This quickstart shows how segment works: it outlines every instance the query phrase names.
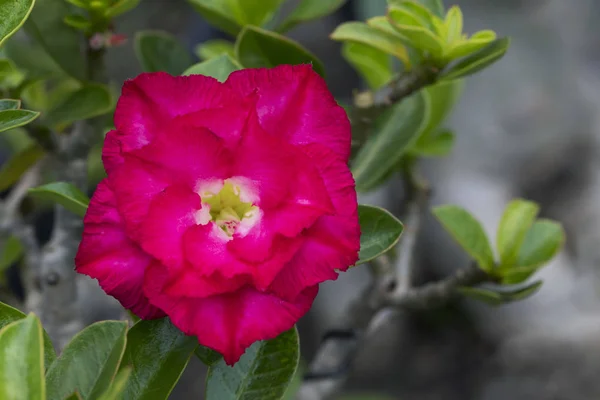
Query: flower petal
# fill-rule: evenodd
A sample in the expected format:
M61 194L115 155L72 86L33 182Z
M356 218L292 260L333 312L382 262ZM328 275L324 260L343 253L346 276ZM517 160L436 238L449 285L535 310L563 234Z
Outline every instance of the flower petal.
M351 128L346 112L336 102L323 79L308 65L284 65L273 68L249 69L233 72L224 83L242 95L248 95L256 92L258 97L257 110L261 125L270 134L283 138L291 144L301 144L320 143L327 146L343 159L347 160L350 154Z
M116 298L124 307L129 309L141 318L146 319L159 318L165 315L161 310L151 305L143 293L142 286L146 267L153 260L125 235L123 224L120 216L117 211L113 193L105 179L98 186L92 198L85 217L83 236L75 259L76 271L98 280L101 287L108 294Z
M114 120L116 128L121 139L124 153L142 147L149 143L167 126L173 117L208 109L217 108L242 101L240 97L215 79L201 75L181 76L175 77L163 72L155 73L144 73L132 80L127 80L123 86L121 96L117 104Z
M166 265L179 269L184 265L183 245L183 237L187 229L196 225L194 213L201 208L200 196L186 187L174 185L168 187L154 198L149 208L147 217L141 225L139 241L143 249Z
M225 147L221 139L205 128L196 128L183 124L175 119L170 127L168 135L161 135L153 142L147 146L130 154L156 166L166 171L176 181L186 184L190 189L195 190L199 181L204 180L224 179L230 177L231 153Z
M121 143L119 139L118 134L116 130L110 130L106 135L104 141L102 152L102 160L107 174L109 174L116 168L121 165L124 161L123 157L121 153Z
M282 333L292 328L297 321L309 310L318 291L318 286L309 287L299 295L294 302L287 302L267 293L262 293L250 287L246 287L230 294L219 295L202 299L181 298L168 296L160 291L145 291L153 303L166 310L172 322L186 334L196 336L201 344L217 351L223 355L225 362L229 365L235 364L247 348L256 341L273 339Z

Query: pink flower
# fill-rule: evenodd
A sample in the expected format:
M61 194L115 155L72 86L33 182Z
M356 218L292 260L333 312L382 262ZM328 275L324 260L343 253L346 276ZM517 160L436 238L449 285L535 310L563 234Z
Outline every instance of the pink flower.
M224 84L206 76L173 77L164 73L143 74L125 83L115 114L115 129L106 135L102 157L108 177L98 185L84 220L85 228L76 259L77 271L97 279L104 290L143 319L159 318L167 315L177 327L223 355L227 364L234 364L253 342L272 338L289 329L310 309L321 282L334 279L358 260L359 234L355 185L347 164L350 151L350 124L343 109L337 105L322 79L307 65L235 71Z

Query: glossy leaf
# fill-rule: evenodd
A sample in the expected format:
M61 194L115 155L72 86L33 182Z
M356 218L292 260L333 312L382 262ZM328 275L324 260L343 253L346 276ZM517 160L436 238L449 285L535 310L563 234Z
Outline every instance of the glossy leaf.
M510 40L507 38L502 38L494 41L482 49L460 60L455 64L450 66L447 70L443 72L440 78L448 80L464 77L478 72L494 63L503 57L507 50L510 44Z
M107 86L100 84L87 84L69 95L60 103L46 114L46 122L51 125L56 126L65 126L77 121L91 118L105 114L113 110L113 101L111 93Z
M142 67L145 72L154 72L163 71L173 75L179 75L192 64L192 59L187 49L172 35L166 32L158 31L143 31L136 34L134 47L138 59Z
M411 13L402 8L391 7L388 11L388 17L393 27L416 49L430 53L435 58L441 57L443 53L443 44L439 38L430 30L426 27L422 26L419 20L415 18Z
M0 168L0 192L7 189L20 179L21 176L32 166L44 156L45 150L40 146L36 144L32 144L14 155Z
M238 362L232 367L227 366L223 360L211 366L208 372L207 379L206 400L280 400L285 393L293 377L299 363L299 340L297 331L295 327L283 333L276 338L268 341L259 341L250 346Z
M124 392L132 372L131 368L123 368L118 372L109 388L106 390L98 400L127 400L124 396Z
M517 199L510 202L505 209L498 228L496 241L496 245L500 259L501 268L509 268L515 266L520 250L526 235L536 218L539 211L539 206L533 202L521 199Z
M427 124L429 112L429 99L427 94L421 91L409 97L393 106L383 115L376 122L371 136L357 154L352 165L352 170L356 183L357 191L367 191L373 189L381 182L382 177L386 176L395 168L405 151L421 133Z
M228 55L224 54L220 56L194 65L187 69L183 74L184 75L200 74L201 75L210 76L222 82L224 82L232 72L242 69L242 66Z
M110 386L116 374L124 352L126 341L127 322L121 321L102 321L93 324L76 334L47 372L46 377L48 400L61 400L77 391L84 400L91 399L96 399L104 393Z
M392 79L393 73L390 56L384 52L375 48L363 44L347 42L342 45L342 55L359 73L365 80L371 89L375 90L380 88Z
M106 18L111 19L123 14L135 8L139 4L141 0L118 0L105 10L104 15Z
M331 14L341 7L347 0L303 0L298 2L296 7L281 24L276 30L280 32L284 32L301 23L320 18Z
M448 130L443 130L443 131L429 135L423 140L419 140L411 150L421 156L440 157L449 154L453 148L455 143L455 136L453 132Z
M491 272L495 268L494 256L487 236L480 222L471 214L467 211L457 206L449 205L434 208L433 213L452 237L472 258L476 260L480 268L487 272Z
M258 26L262 26L272 18L283 2L283 0L233 0L225 1L203 0L189 0L194 7L206 20L212 24L233 35L237 35L242 27L250 25Z
M12 323L23 319L27 317L24 313L6 304L0 302L0 329ZM44 356L44 362L46 371L56 358L56 354L53 346L51 341L49 337L44 330L42 333L43 338Z
M25 29L44 49L51 58L67 73L73 77L81 81L86 80L86 62L84 54L82 50L82 38L80 32L69 26L64 23L64 18L70 14L70 9L68 4L63 0L37 0L34 8L30 16L25 25Z
M393 34L374 27L361 22L347 22L337 27L335 31L330 35L331 39L338 41L360 43L374 48L396 57L406 63L408 63L408 54L404 45L398 37Z
M550 261L561 249L565 241L565 233L563 227L558 223L554 221L544 219L540 219L533 224L528 231L522 244L519 253L516 265L532 267L540 266Z
M219 39L215 39L206 41L200 44L195 47L195 53L200 59L205 61L214 58L218 57L225 54L233 58L235 57L234 43L226 40Z
M222 359L222 355L219 353L205 346L199 345L194 352L197 357L207 366L211 366Z
M70 211L82 217L85 215L89 202L89 198L72 184L65 182L53 182L45 185L30 189L29 192L36 197L43 199L49 200L61 205Z
M129 400L145 400L166 399L179 379L198 343L196 338L186 336L170 322L168 318L142 321L135 324L129 331L127 337L127 346L122 363L122 368L131 367L132 371L130 378L123 393L123 398Z
M394 216L388 211L380 207L364 205L359 205L358 209L359 221L361 230L359 260L357 265L370 261L385 253L394 247L394 245L398 242L403 231L403 224Z
M8 99L0 99L0 111L9 110L14 110L19 109L21 104L20 100Z
M19 127L27 124L31 122L36 119L40 113L32 111L19 109L12 109L0 111L0 132Z
M22 258L24 251L23 247L19 239L14 236L9 236L4 242L1 248L0 253L0 272L4 271Z
M417 23L416 25L426 28L427 30L434 31L435 27L433 22L434 16L432 13L432 11L418 1L410 0L398 0L396 1L392 0L388 2L390 7L396 9L401 9L405 11L410 14L411 19L416 19Z
M298 64L311 63L315 71L323 76L324 74L324 66L318 58L296 42L279 34L255 27L247 26L242 31L238 37L235 46L235 52L237 60L246 68L272 67L284 64Z
M0 376L0 398L8 400L18 400L45 399L46 393L44 378L44 352L42 327L38 318L30 313L26 318L11 323L3 327L0 331Z
M30 14L34 6L35 0L0 0L0 46L21 27Z

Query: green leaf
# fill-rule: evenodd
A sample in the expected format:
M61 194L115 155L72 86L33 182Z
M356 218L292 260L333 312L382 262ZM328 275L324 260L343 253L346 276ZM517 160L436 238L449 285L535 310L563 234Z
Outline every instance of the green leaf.
M540 290L543 283L542 281L537 281L522 287L511 289L507 289L503 294L505 301L516 301L523 300L531 296L536 293Z
M543 283L541 280L523 285L486 285L486 287L473 288L463 287L457 289L461 294L489 304L495 306L501 305L507 303L522 300L532 296L534 294L540 289Z
M238 362L232 367L227 366L223 360L211 366L208 372L207 379L206 400L280 400L285 393L293 377L299 363L299 341L297 332L295 327L283 333L276 338L268 341L259 341L250 346Z
M198 343L196 337L187 337L171 323L167 317L162 319L141 321L137 323L130 329L127 338L128 342L121 368L131 366L132 373L122 397L128 400L145 400L166 399L179 379Z
M183 74L184 75L200 74L201 75L210 76L222 82L224 82L232 72L242 69L242 66L233 59L228 54L224 54L220 56L194 65L187 69Z
M420 136L416 140L414 147L418 149L426 147L431 140L433 134L437 132L442 123L447 119L461 95L464 87L464 80L455 80L451 81L442 81L422 89L428 93L430 101L430 111L427 125Z
M4 58L0 58L0 88L18 88L18 86L22 84L25 79L25 74L18 69L12 60Z
M135 8L139 4L141 0L119 0L111 6L105 10L104 15L107 19L111 19L123 14Z
M12 156L0 169L0 191L6 190L16 182L17 182L24 173L39 160L44 156L45 150L40 146L34 143Z
M453 132L449 130L444 130L436 134L429 135L423 140L419 140L415 145L412 151L416 153L420 156L438 157L448 155L453 148L455 141L455 136Z
M452 65L441 74L440 79L450 80L467 76L475 73L489 66L503 57L507 50L510 44L510 40L507 38L504 38L495 40L482 49L457 62L456 64Z
M27 110L15 109L10 110L6 110L0 111L0 132L19 127L27 124L31 122L36 119L40 114L37 112Z
M362 394L342 395L344 396L336 397L335 400L398 400L394 398L389 396L377 394L363 393Z
M106 390L98 400L127 400L124 396L124 392L127 386L130 377L132 372L131 368L123 368L118 372L109 388Z
M214 364L222 359L222 355L219 353L205 346L199 345L195 350L195 354L205 365L210 366Z
M91 83L85 85L76 91L71 93L60 103L46 114L46 122L51 125L56 126L65 126L77 121L91 118L105 114L113 110L113 101L111 93L107 86L100 84Z
M479 288L464 287L460 287L456 290L463 295L488 304L494 306L498 306L504 303L502 296L498 293L489 289Z
M311 63L315 71L324 77L324 67L320 60L314 55L304 48L298 43L290 39L273 32L251 26L247 26L242 31L238 37L235 46L235 51L236 57L243 66L247 68L273 67L284 64L290 64L294 65L298 64Z
M456 43L445 51L444 57L448 62L468 55L480 50L491 43L496 38L494 33L493 37L488 38L476 39L472 39L462 40Z
M67 76L65 72L46 52L39 43L15 37L8 41L3 49L6 55L19 69L25 73L28 79L33 80Z
M0 102L0 111L9 110L14 110L19 109L21 104L20 100L6 99L1 99Z
M403 231L403 224L394 216L388 211L380 207L365 205L359 205L358 209L359 221L361 230L359 260L356 265L368 262L389 251L398 242Z
M527 233L537 217L539 210L539 206L533 202L520 199L515 199L508 204L500 221L497 233L496 244L500 260L501 268L509 268L515 266L519 253L521 247L525 239Z
M16 262L23 256L24 250L22 245L19 239L14 236L10 236L4 243L0 252L0 272L1 272L8 268Z
M392 25L415 49L428 52L435 59L440 58L443 53L443 44L437 36L426 27L422 26L417 18L403 8L391 7L388 11L388 17Z
M195 47L195 53L200 59L205 61L214 58L218 57L225 54L230 56L231 58L235 57L234 43L226 40L219 39L215 39L206 41L200 44Z
M0 0L0 46L21 27L30 14L34 6L35 0Z
M66 398L66 400L82 400L82 398L78 392L74 392L74 393Z
M418 0L419 2L420 3L431 11L438 17L443 17L445 12L444 13L444 8L442 0Z
M447 43L452 43L462 37L463 27L463 15L460 7L455 5L450 8L447 13L444 21L446 29L447 35L446 39Z
M419 26L428 29L426 30L434 31L435 27L433 21L434 15L428 8L417 1L407 0L390 0L389 3L390 8L401 9L405 10L406 12L410 13L411 19L416 19L418 22L414 25Z
M65 24L63 19L70 14L69 5L63 0L37 0L36 5L31 14L24 27L31 37L35 39L44 49L51 58L67 73L73 77L81 81L86 80L86 68L87 64L82 47L82 37L80 32Z
M528 231L522 244L519 253L517 261L517 266L538 267L550 261L561 249L565 241L565 233L561 224L554 221L541 219L533 223Z
M472 215L467 211L457 206L446 205L434 208L433 213L455 240L472 258L476 260L480 268L487 272L491 272L495 266L493 253L487 236L480 222Z
M46 375L46 380L49 400L61 400L77 391L83 399L96 399L108 389L117 372L124 352L126 341L127 323L123 321L100 321L89 326L74 336L70 343L65 347L62 353L51 366Z
M382 178L388 175L397 165L405 151L420 134L427 124L429 112L429 98L427 93L420 91L393 106L375 122L373 133L358 153L352 165L352 170L356 183L357 191L367 191L373 189L380 183Z
M334 12L342 6L347 0L303 0L298 2L296 7L280 25L277 29L278 32L284 32L301 23L324 17Z
M287 388L285 393L283 396L282 400L294 400L303 382L303 378L305 374L306 369L306 365L301 358L299 361L298 366L290 383Z
M186 48L172 35L166 32L158 31L143 31L136 34L134 48L138 59L142 67L145 72L154 72L163 71L175 76L180 74L192 64L192 59Z
M347 42L360 43L374 48L396 57L408 65L408 54L404 45L400 39L393 34L374 27L361 22L347 22L337 27L335 31L330 35L331 39L338 41Z
M391 60L390 56L384 52L375 48L359 43L345 42L342 47L342 55L359 73L364 78L371 89L376 90L380 88L392 79L393 75Z
M8 305L0 302L0 329L12 323L26 318L27 316L23 313L15 308ZM56 354L53 346L51 341L49 337L45 331L43 331L44 349L44 363L46 370L49 368L56 358Z
M11 323L3 327L0 331L0 376L0 399L20 400L46 399L46 391L44 379L44 353L42 327L38 318L31 313L25 318Z
M29 193L39 198L49 200L61 205L79 216L83 217L86 213L89 202L89 198L72 184L65 182L56 182L29 189Z
M231 13L225 1L203 0L187 0L201 16L209 23L234 36L237 36L241 28Z
M65 24L79 30L86 32L92 28L92 22L85 17L81 15L76 14L74 15L67 15L64 19Z

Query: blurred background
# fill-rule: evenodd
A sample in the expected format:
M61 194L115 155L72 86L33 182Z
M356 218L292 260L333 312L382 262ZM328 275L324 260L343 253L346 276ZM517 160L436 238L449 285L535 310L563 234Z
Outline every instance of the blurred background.
M543 215L564 223L568 239L564 252L539 274L545 283L540 292L528 300L495 308L464 300L439 310L417 313L391 313L388 322L373 334L357 358L346 393L374 393L387 396L380 399L417 400L498 400L511 399L572 400L600 398L600 311L598 269L600 258L600 46L600 3L592 0L444 0L445 6L460 5L465 17L466 33L488 28L513 39L505 59L470 79L448 125L457 133L457 144L450 156L423 165L424 173L434 189L433 204L457 204L476 214L492 237L506 202L517 196L540 202ZM176 35L190 50L203 41L223 36L199 17L185 0L143 0L138 8L117 21L116 32L126 34L130 39L125 45L111 49L108 56L110 75L117 84L142 72L132 48L134 32L144 29L166 30ZM339 23L385 14L385 0L351 0L333 16L299 26L289 33L324 61L329 87L340 101L350 101L354 89L365 87L354 71L340 56L340 45L327 37ZM312 310L300 323L303 357L309 362L326 330L368 280L367 269L356 268L333 283L324 284ZM437 280L468 264L468 260L430 216L421 234L417 283ZM193 357L171 399L203 399L205 367ZM382 206L399 213L402 184L394 178L384 189L360 196L360 202ZM84 307L89 321L121 317L119 308L101 293L86 296ZM39 236L48 235L52 216L40 216ZM18 279L9 279L10 285L19 286ZM288 7L301 0L288 0Z

